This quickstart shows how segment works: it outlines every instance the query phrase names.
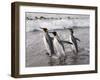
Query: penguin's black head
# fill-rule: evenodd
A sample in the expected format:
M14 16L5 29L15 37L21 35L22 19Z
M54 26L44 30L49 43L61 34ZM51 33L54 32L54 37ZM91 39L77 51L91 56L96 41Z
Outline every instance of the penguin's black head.
M57 32L52 32L55 37L57 34Z
M43 29L44 32L47 32L49 30L46 28L40 28Z
M69 28L69 29L72 34L73 32L74 34L73 29Z

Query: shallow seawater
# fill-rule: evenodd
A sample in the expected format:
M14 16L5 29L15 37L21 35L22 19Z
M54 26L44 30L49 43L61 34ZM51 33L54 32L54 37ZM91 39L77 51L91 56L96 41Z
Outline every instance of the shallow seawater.
M77 57L75 56L74 55L73 51L71 49L71 45L69 44L64 44L66 56L66 58L64 62L59 62L59 59L55 59L50 57L48 57L47 53L46 55L47 52L44 45L42 37L43 37L43 33L41 31L31 32L27 32L26 35L26 42L25 40L26 46L25 45L26 49L26 64L25 62L26 67L33 67L48 66L54 66L58 65L56 66L63 65L80 65L89 64L90 53L89 52L89 28L76 28L78 29L74 29L74 35L81 40L80 41L79 43L78 41L79 52ZM67 30L57 30L57 32L59 36L62 40L68 40L69 36L69 31ZM51 36L53 35L51 34L50 34Z

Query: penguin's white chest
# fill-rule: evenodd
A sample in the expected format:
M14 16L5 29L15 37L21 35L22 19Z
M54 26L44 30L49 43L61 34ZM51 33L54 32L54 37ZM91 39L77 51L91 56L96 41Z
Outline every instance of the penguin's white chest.
M43 36L43 41L46 49L49 54L50 52L49 45L47 41L45 36Z
M75 47L74 43L73 43L72 38L73 37L69 36L69 40L72 44L71 46L72 50L76 50Z
M69 39L69 40L72 44L73 42L70 34Z
M62 46L58 41L56 37L54 37L54 41L53 42L55 51L56 49L56 54L58 57L63 56L65 56L65 53Z

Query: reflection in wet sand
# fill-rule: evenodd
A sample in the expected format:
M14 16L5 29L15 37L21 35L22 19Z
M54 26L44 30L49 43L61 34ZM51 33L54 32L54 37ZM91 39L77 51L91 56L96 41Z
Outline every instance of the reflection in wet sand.
M57 59L53 57L49 57L47 54L47 52L44 45L42 37L43 33L39 31L33 32L27 32L26 35L26 67L32 67L47 66L54 66L58 65L56 66L65 65L80 65L89 64L90 57L89 46L90 45L89 42L89 28L76 28L78 29L74 29L75 33L75 37L76 35L81 41L79 44L78 42L79 46L79 52L77 57L74 56L73 52L70 48L70 45L66 44L64 45L65 49L66 56L65 61L60 61L59 63L59 59ZM58 34L62 35L61 36L61 39L66 40L68 39L68 35L66 34L70 34L68 32L68 30L57 30Z
M59 61L59 59L55 59L51 57L49 63L48 61L48 65L52 66L61 65L73 65L84 64L88 64L89 62L89 55L85 54L83 54L76 56L69 55L67 56L66 54L66 57L65 61L61 61L63 62ZM83 52L87 52L89 51L85 51L83 48ZM80 52L82 53L82 48Z

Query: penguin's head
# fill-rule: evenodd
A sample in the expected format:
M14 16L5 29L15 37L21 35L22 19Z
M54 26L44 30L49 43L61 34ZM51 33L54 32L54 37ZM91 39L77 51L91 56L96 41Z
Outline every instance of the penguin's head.
M47 32L49 30L46 28L40 28L45 32Z
M57 34L57 32L52 32L55 37Z
M72 34L73 32L74 34L73 29L69 28L69 29Z

